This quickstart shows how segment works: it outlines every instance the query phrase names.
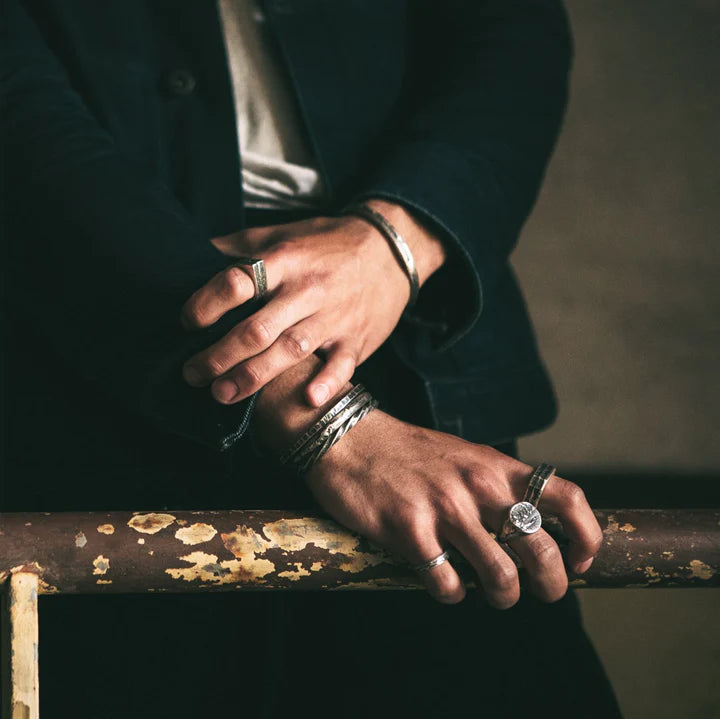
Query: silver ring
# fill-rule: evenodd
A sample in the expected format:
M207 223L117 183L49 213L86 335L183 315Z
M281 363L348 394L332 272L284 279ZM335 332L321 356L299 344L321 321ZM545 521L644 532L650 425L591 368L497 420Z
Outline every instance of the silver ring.
M534 471L531 477L526 491L522 501L532 504L536 509L546 486L550 479L556 473L556 467L546 463L541 463Z
M542 522L541 516L537 508L527 501L522 501L513 505L509 510L508 517L505 521L501 532L498 537L498 541L505 542L516 536L533 534L541 528Z
M412 567L413 570L418 573L424 573L429 571L442 564L448 560L450 556L448 552L444 551L444 552L432 559Z
M239 267L248 274L252 281L254 286L255 292L253 299L258 299L265 295L267 291L267 276L264 261L261 259L245 257L238 257L232 265Z

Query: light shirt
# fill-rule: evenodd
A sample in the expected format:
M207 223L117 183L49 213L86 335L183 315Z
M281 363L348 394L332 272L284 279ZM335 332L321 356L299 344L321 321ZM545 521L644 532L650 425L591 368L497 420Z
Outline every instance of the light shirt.
M311 207L319 203L323 190L321 180L291 85L273 45L262 13L254 0L218 0L233 89L245 206L268 209L284 209L298 207Z

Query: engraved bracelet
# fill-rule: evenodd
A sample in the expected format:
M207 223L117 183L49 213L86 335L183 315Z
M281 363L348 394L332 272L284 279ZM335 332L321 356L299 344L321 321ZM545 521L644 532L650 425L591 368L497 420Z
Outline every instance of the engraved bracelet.
M365 220L375 227L388 241L406 273L410 283L410 296L407 307L411 307L415 304L419 291L419 280L414 258L409 246L395 228L383 215L364 204L357 204L342 210L341 214L357 216Z

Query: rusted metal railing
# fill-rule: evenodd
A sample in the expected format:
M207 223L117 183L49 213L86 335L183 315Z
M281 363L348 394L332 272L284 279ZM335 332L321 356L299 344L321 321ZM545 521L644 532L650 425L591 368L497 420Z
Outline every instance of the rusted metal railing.
M3 717L34 719L38 716L37 623L37 594L176 592L255 590L334 590L415 589L421 586L406 564L328 519L275 510L247 511L189 511L33 514L0 514L0 583L5 584L3 622ZM720 510L631 510L596 510L604 535L603 547L587 574L571 579L571 585L578 588L627 587L720 587ZM560 526L549 517L543 525L563 544Z

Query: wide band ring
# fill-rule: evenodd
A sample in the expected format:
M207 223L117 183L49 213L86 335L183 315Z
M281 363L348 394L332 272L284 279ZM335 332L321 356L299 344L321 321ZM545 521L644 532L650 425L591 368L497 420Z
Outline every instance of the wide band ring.
M522 500L531 504L537 508L539 502L547 484L556 471L555 467L546 463L541 463L535 469L531 477L526 492Z
M263 297L267 291L267 276L264 262L262 259L245 257L238 257L233 264L243 270L251 279L253 283L255 291L253 299L257 299Z
M418 573L424 573L428 572L447 561L450 557L450 555L446 550L443 553L432 559L412 567L413 570Z
M538 531L542 525L542 518L537 508L527 501L522 501L513 505L509 510L508 517L505 521L498 537L498 541L505 542L515 537L532 534Z

